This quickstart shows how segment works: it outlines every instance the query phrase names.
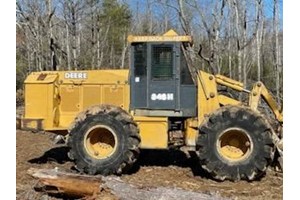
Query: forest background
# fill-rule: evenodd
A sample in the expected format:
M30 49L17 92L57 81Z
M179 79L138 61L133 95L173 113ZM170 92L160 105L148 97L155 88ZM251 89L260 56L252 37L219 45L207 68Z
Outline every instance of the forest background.
M215 73L220 73L242 82L249 88L256 81L263 81L272 92L278 103L282 104L283 50L283 4L282 0L38 0L16 0L16 90L22 89L24 80L28 73L33 71L52 70L111 69L128 68L129 54L127 39L128 34L139 35L160 35L172 28L178 33L192 36L195 44L189 48L187 52L189 62L196 68Z

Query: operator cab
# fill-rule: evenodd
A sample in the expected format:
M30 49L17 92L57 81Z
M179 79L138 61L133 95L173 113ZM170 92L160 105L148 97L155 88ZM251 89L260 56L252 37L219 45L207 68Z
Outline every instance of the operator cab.
M134 111L135 115L146 116L192 117L196 116L196 87L191 76L183 51L183 46L191 42L191 36L178 36L176 32L171 30L161 36L129 36L128 39L131 45L130 70L130 110Z

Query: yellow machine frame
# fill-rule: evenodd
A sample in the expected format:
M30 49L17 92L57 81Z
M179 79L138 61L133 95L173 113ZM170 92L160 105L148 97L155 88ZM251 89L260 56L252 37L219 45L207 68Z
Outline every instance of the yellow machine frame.
M110 104L118 106L129 112L129 102L130 92L128 82L129 70L101 70L93 71L42 72L35 72L28 76L25 82L25 114L22 120L22 127L26 129L54 131L66 130L78 113L92 105L101 104ZM185 125L185 142L186 146L195 146L195 142L198 135L198 128L202 123L207 115L224 105L241 105L241 102L227 96L218 94L217 89L218 84L226 86L238 91L249 93L249 100L248 105L251 109L256 110L261 97L267 102L279 122L283 120L282 114L277 107L276 103L264 85L260 82L256 83L251 91L248 91L244 88L242 83L221 75L213 75L202 71L198 71L197 88L198 105L206 105L204 106L198 106L198 117L186 120ZM141 143L141 148L162 149L168 148L168 117L148 117L134 116L134 119L137 123L140 129ZM68 78L72 75L72 79Z

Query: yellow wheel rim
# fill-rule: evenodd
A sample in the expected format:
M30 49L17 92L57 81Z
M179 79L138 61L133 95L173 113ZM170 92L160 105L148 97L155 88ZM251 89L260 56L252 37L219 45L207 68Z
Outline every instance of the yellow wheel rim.
M221 133L217 141L217 149L220 156L227 160L231 162L237 162L242 161L248 158L252 151L253 147L252 141L251 139L245 130L238 128L230 128Z
M115 133L110 127L103 125L97 125L88 130L85 135L84 140L84 146L86 150L89 155L96 159L104 159L109 157L115 152L117 145L117 138Z

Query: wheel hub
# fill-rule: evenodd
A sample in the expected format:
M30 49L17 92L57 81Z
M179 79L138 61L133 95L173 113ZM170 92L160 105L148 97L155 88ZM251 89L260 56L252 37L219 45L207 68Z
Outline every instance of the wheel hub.
M245 130L238 128L231 128L222 132L219 137L217 141L217 149L220 156L225 159L231 162L238 162L244 160L251 154L253 147L253 145L251 139Z
M117 144L116 134L115 133L110 127L103 125L97 125L88 130L85 136L84 142L84 146L88 154L94 158L99 159L104 159L110 156L115 152Z

